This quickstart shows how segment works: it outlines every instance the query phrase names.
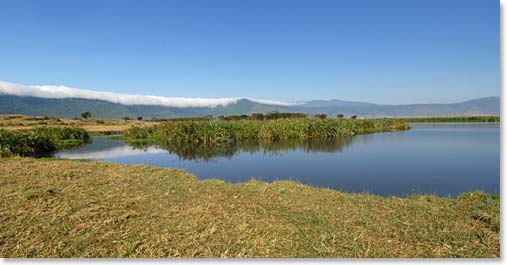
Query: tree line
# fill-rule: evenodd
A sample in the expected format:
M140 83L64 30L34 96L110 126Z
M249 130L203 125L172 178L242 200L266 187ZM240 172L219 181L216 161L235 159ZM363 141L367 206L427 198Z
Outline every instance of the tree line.
M258 121L267 120L293 119L309 118L314 117L312 118L322 119L331 118L326 114L315 114L312 116L305 113L299 113L277 112L270 112L265 114L261 113L256 113L248 115L245 114L241 115L221 115L216 118L217 120L228 121L251 120L260 120ZM214 116L208 115L201 117L186 117L163 119L151 119L154 121L196 121L211 120L215 120ZM334 117L340 119L347 119L343 114L339 114ZM351 119L356 119L358 115L353 115L348 118Z
M307 118L312 117L305 113L297 113L283 112L273 111L265 114L261 113L256 113L249 115L244 114L242 115L221 115L216 118L219 120L227 121L248 120L267 120L290 119L296 119ZM152 118L151 121L193 121L212 120L216 119L211 115L199 117L185 117L162 119ZM314 114L313 118L324 119L328 118L328 114ZM82 112L81 115L83 119L88 119L92 116L90 112ZM337 114L335 117L339 119L345 119L346 117L342 114ZM127 121L133 119L127 116L126 116L120 119ZM358 115L353 115L348 118L352 119L356 119ZM140 121L144 118L140 116L136 119Z

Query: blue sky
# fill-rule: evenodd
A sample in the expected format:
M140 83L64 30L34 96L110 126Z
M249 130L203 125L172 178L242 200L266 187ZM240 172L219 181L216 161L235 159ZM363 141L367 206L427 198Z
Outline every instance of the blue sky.
M179 97L246 97L279 100L339 99L391 104L433 102L452 102L500 94L499 48L499 0L346 0L284 1L280 0L124 1L36 1L2 0L0 4L0 81L34 85L62 85L92 90Z

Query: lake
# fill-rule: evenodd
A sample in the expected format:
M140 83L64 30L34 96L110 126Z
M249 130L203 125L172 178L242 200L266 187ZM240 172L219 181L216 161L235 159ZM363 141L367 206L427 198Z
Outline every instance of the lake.
M412 194L433 194L441 196L453 196L464 192L477 190L499 195L500 183L500 123L429 123L427 124L410 124L411 129L406 131L359 135L346 139L319 141L289 141L265 145L253 144L227 145L219 148L154 146L130 146L122 140L109 140L104 137L93 137L93 143L84 147L65 151L55 154L57 158L94 159L125 164L144 164L162 167L180 168L192 173L202 179L215 178L230 182L242 182L254 179L271 182L277 180L292 180L314 186L330 188L346 192L364 192L386 196L404 196Z

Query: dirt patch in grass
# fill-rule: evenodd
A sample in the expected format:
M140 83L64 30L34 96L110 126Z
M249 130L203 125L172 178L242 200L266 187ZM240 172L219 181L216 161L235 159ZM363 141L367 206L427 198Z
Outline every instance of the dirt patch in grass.
M346 194L327 189L316 188L286 181L267 183L255 181L238 184L231 184L216 180L201 181L191 174L178 170L139 165L127 166L109 163L48 159L13 158L0 160L0 256L5 257L500 257L499 233L500 203L498 197L479 193L467 193L455 198L442 198L431 196L416 196L405 198L375 196L364 194Z

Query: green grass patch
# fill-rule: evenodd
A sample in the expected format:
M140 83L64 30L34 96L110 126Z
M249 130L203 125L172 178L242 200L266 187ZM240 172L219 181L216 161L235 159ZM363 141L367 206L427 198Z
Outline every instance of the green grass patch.
M402 118L402 120L406 122L417 123L440 123L463 122L500 122L500 117L498 116L464 116L460 117L431 117L409 118Z
M156 142L155 138L143 139L127 138L128 143L134 146L138 145L140 147L144 147L145 144L152 144Z
M83 140L73 139L64 139L66 140L61 140L59 143L62 145L72 145L79 144L83 142Z
M123 136L121 135L109 135L111 136L107 136L106 139L111 140L119 140L123 139Z
M418 195L404 198L342 193L333 190L311 187L288 181L269 183L254 181L232 184L217 180L200 181L195 176L180 170L159 168L141 165L127 166L111 163L23 158L0 159L0 256L5 257L419 257L500 257L500 197L477 192L464 194L451 198Z
M106 135L102 132L96 131L92 132L89 132L90 136L101 136Z

